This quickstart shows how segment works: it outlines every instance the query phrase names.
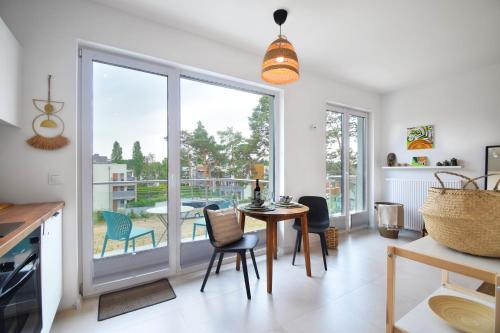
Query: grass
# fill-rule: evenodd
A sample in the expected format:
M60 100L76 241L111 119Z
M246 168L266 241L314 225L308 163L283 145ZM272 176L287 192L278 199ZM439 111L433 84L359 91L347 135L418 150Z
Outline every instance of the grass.
M160 242L159 246L167 246L167 236L166 229L164 225L157 216L152 215L149 217L141 217L133 218L133 227L153 228L156 241L161 241ZM94 255L100 256L107 227L105 222L96 222L94 225ZM187 242L192 241L193 222L200 219L187 219L182 222L181 231L182 242ZM257 230L265 228L266 224L262 221L247 217L245 225L245 232ZM124 241L117 241L109 240L106 249L106 255L113 251L124 251ZM152 247L151 237L147 235L136 239L136 247ZM205 239L205 227L197 227L196 232L196 240ZM132 251L132 242L129 243L129 251ZM166 234L160 240L160 236L164 233Z

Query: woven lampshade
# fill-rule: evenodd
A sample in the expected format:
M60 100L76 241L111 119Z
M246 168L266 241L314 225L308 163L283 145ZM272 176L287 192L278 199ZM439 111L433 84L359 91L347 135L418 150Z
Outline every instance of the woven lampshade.
M292 44L287 40L285 36L281 35L276 40L271 43L266 52L262 65L262 74L261 76L264 81L274 84L285 84L293 82L299 79L299 64L296 52Z

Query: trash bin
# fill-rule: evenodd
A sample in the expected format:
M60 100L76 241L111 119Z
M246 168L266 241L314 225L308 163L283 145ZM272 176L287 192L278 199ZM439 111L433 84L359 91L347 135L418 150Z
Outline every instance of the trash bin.
M404 227L404 206L403 204L388 202L375 202L374 213L375 211L375 220L377 224L379 232L381 236L386 238L397 239L399 234L399 230ZM383 206L397 206L397 208L393 210L386 212L382 212Z

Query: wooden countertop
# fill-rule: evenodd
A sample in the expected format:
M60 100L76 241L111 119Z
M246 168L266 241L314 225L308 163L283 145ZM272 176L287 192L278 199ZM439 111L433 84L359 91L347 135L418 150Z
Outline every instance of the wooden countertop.
M64 202L52 202L50 203L37 203L29 204L13 205L7 208L0 210L0 224L15 222L23 222L23 225L7 235L6 237L0 238L0 256L2 256L15 246L44 222L49 218L57 211L64 207Z

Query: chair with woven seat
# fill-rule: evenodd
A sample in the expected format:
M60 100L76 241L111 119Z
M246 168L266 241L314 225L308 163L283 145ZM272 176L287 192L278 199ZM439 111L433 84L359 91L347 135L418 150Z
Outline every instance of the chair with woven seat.
M324 265L325 270L327 270L326 256L328 256L328 251L326 243L325 232L330 227L329 213L326 198L315 196L304 196L298 199L298 202L310 208L307 216L308 220L308 232L318 234L320 238ZM297 233L292 264L293 266L295 262L296 253L301 251L300 250L302 236L301 219L296 219L292 227L297 231Z
M129 241L132 240L133 251L135 251L135 240L140 237L150 235L152 240L153 247L156 247L155 240L154 230L151 228L134 227L130 218L126 215L109 211L104 211L102 214L107 225L107 229L102 248L101 257L104 256L108 240L125 241L125 247L124 252L127 253L128 249Z
M207 210L211 210L215 211L219 210L219 206L216 204L212 204L205 207L203 211L210 242L214 248L214 251L210 260L208 268L200 291L203 292L212 268L215 259L218 253L220 254L215 274L219 274L220 269L225 253L235 253L240 254L242 264L247 297L249 299L251 299L246 258L246 252L249 251L252 259L257 279L260 279L255 259L254 249L257 245L259 240L258 236L254 234L243 234L240 239L228 244L221 246L219 246L217 241L214 236L213 226Z

